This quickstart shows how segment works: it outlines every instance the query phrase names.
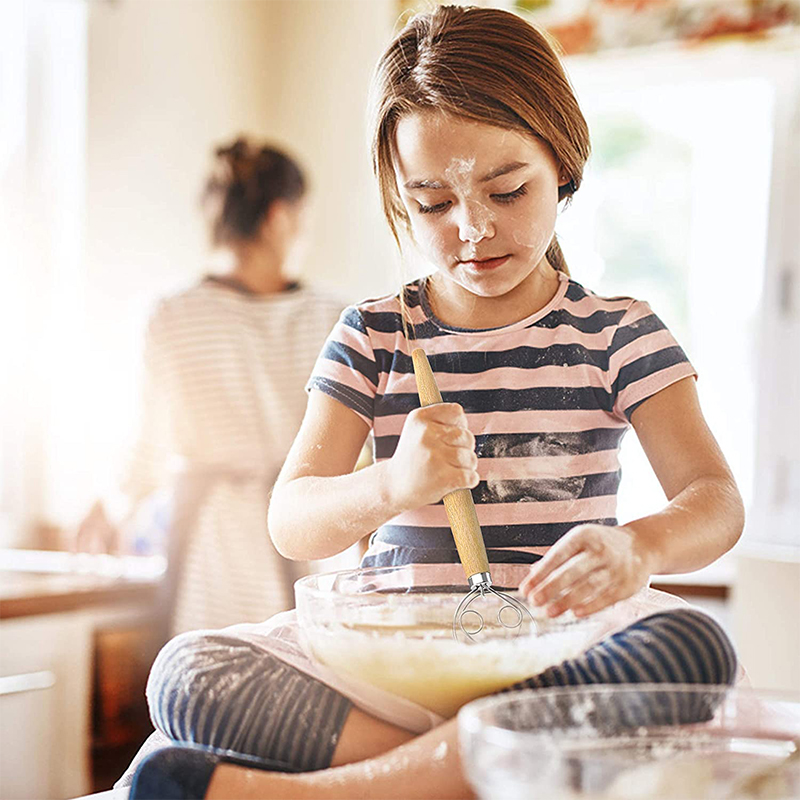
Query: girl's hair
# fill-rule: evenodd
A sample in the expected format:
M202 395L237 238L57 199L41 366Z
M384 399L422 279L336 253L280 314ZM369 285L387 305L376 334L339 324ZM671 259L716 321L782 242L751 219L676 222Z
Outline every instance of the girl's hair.
M378 63L373 80L371 104L372 157L385 215L397 243L401 246L398 227L410 234L410 221L398 193L394 171L395 131L401 116L426 108L536 136L550 145L568 182L559 188L559 200L570 198L579 187L590 150L588 127L554 48L544 34L518 16L502 10L473 7L441 6L432 12L414 16L391 43ZM569 273L555 235L545 255L554 268Z
M294 160L281 150L265 144L256 144L240 136L231 144L217 147L214 152L215 162L202 192L202 203L207 215L212 243L216 246L244 242L255 237L266 214L276 200L294 202L302 198L306 189L306 183L302 170Z

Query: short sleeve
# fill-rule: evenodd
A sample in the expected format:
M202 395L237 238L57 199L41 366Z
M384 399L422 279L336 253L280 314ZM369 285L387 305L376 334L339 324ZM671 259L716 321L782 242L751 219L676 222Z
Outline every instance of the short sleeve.
M366 325L361 313L357 307L352 306L345 309L329 335L316 362L310 378L306 385L306 390L316 389L341 402L356 413L372 427L375 398L378 386L378 368Z
M620 320L609 348L609 379L611 384L612 412L615 417L629 422L633 411L645 400L678 381L697 374L683 350L665 325L646 302L634 301Z

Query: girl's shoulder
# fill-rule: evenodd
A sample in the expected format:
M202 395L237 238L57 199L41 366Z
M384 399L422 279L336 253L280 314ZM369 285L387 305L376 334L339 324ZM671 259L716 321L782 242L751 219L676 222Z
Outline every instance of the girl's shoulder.
M612 311L627 310L633 305L641 302L630 296L605 296L598 294L570 277L568 281L568 287L564 298L566 306L581 306L584 310L603 311Z
M568 282L568 287L560 307L555 313L557 325L566 325L575 330L575 336L579 338L583 337L595 347L599 344L598 337L612 350L619 346L620 341L630 338L631 331L638 330L649 320L648 325L661 326L647 302L626 295L608 296L598 294L571 278Z
M641 345L645 343L648 334L658 334L659 338L654 339L649 343L655 346L671 335L666 325L646 301L628 296L603 296L595 293L570 278L563 308L565 312L563 321L579 331L578 336L586 335L587 341L591 338L596 347L596 335L601 334L610 355L638 340Z

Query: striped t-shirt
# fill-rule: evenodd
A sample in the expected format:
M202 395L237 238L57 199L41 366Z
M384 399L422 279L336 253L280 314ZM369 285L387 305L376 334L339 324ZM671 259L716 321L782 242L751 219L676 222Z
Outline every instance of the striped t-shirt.
M121 487L134 505L159 487L175 487L170 545L182 530L185 546L175 600L172 633L199 628L218 628L245 621L257 622L291 607L295 567L276 552L267 530L268 494L301 423L306 403L305 386L322 344L345 304L315 288L295 285L280 293L260 295L229 279L210 276L197 285L160 301L149 321L145 343L144 382L141 429Z
M490 562L534 561L571 528L582 522L616 525L616 496L620 479L619 448L633 411L646 399L675 382L696 374L681 347L646 303L626 297L602 298L560 272L558 291L545 307L515 324L484 330L467 330L446 325L435 317L426 299L424 279L408 284L406 294L411 343L404 334L397 294L346 308L320 355L308 385L341 401L372 426L376 462L393 456L407 413L420 406L410 352L420 346L427 354L444 401L462 404L475 439L480 484L472 491ZM423 562L455 562L458 556L442 502L402 513L374 532L363 564L368 567Z

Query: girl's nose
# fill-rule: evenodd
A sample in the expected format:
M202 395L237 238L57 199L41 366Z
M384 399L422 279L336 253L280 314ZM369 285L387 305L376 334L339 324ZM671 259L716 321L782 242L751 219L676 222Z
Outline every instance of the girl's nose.
M494 234L494 227L490 212L482 203L465 203L458 223L459 229L459 237L462 242L476 243L485 238L491 238Z

